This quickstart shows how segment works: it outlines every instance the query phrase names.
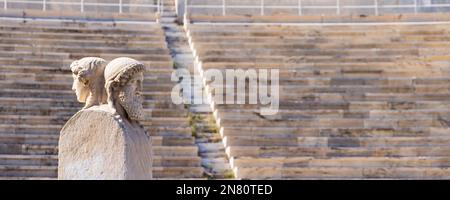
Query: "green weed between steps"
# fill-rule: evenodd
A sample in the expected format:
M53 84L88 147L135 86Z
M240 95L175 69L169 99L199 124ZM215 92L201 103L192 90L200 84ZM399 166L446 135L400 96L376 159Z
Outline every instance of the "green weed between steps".
M191 132L193 137L197 137L198 131L198 129L197 124L202 120L200 116L198 115L193 114L189 112L188 117L189 124L191 128Z
M234 179L235 178L234 173L231 169L229 170L228 170L224 172L224 178L229 179Z

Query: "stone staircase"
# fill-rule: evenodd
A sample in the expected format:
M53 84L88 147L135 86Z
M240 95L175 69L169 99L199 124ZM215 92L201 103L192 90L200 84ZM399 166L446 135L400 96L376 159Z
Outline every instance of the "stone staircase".
M52 179L57 177L57 146L60 130L65 123L82 105L76 101L76 97L71 89L72 79L69 66L72 61L87 56L97 56L108 60L122 56L128 56L141 61L147 66L144 84L145 106L146 112L153 117L143 123L152 136L155 154L154 163L154 177L159 179L200 178L203 174L201 159L198 155L198 148L192 135L188 119L189 112L182 106L173 105L170 98L170 91L175 83L170 80L173 64L164 36L164 31L158 23L129 24L123 23L119 24L104 22L64 22L31 20L25 21L0 20L0 161L0 179Z
M199 147L199 154L202 159L202 165L206 172L206 177L210 179L234 179L234 174L230 166L228 157L225 152L224 143L223 145L222 139L211 111L201 112L194 110L198 108L197 105L196 107L192 107L191 111L193 114L192 118L196 142Z
M204 177L210 179L229 179L234 177L221 139L216 124L211 121L213 118L211 109L209 104L205 102L204 104L193 104L187 105L189 112L189 119L193 136L194 136L196 145L199 147L199 155L202 160L202 166L204 169ZM188 43L187 38L182 26L177 22L173 0L164 1L164 12L160 20L161 24L165 31L168 47L171 51L172 58L177 69L187 69L190 73L192 78L191 83L191 94L190 98L194 103L195 101L195 93L201 94L203 88L201 83L195 83L194 78L199 76L198 71L194 68L193 61L194 60L193 55Z
M421 25L349 25L317 26L230 24L194 24L186 24L187 33L202 70L215 69L279 69L280 105L279 112L273 116L264 116L260 114L261 105L227 105L213 104L213 110L233 170L237 178L248 179L450 179L450 173L450 114L449 88L450 84L450 26L445 24ZM209 83L210 88L218 87ZM226 85L232 88L236 85Z

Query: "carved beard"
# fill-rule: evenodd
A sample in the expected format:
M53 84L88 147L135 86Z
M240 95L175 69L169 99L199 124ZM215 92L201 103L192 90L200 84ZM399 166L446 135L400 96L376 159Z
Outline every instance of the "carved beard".
M143 101L142 97L135 94L135 92L129 89L125 89L119 92L119 101L120 105L124 108L128 116L131 120L141 121L145 119L145 116L143 110Z

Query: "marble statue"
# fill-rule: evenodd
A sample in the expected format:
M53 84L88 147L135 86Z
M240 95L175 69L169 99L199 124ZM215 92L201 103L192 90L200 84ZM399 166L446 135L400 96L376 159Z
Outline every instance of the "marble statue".
M142 93L143 75L145 68L143 64L133 59L124 57L115 59L105 66L102 78L103 86L107 99L93 106L86 107L74 115L66 124L61 131L59 145L58 179L114 179L118 180L131 179L152 179L152 145L150 137L140 124L146 117L143 111L143 97ZM81 86L77 96L79 100L90 99ZM101 81L90 80L100 85ZM86 86L81 78L80 83ZM79 83L74 83L76 89Z
M96 105L106 104L106 100L107 98L104 86L105 79L104 78L104 70L106 65L106 61L104 59L95 57L86 57L79 60L73 61L70 67L74 81L72 87L76 94L77 98L79 102L85 103L84 109L86 109Z
M105 86L108 97L108 105L112 110L112 111L121 116L132 124L137 126L137 122L144 119L142 90L144 65L130 58L117 58L109 63L104 73L105 81Z

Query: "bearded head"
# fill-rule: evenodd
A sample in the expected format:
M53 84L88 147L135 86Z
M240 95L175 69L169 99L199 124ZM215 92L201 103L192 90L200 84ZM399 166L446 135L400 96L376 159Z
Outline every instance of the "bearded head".
M107 91L108 97L108 104L113 108L117 110L119 105L126 113L128 119L136 121L141 121L145 119L143 108L143 97L142 93L143 75L145 68L143 64L133 59L124 57L115 59L108 64L105 69L105 87Z

